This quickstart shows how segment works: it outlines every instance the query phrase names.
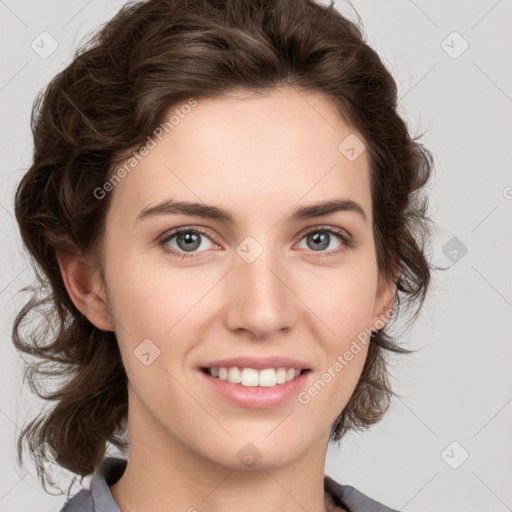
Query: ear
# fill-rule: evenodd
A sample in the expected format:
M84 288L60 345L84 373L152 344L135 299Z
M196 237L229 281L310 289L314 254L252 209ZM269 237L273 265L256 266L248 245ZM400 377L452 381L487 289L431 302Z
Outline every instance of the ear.
M376 330L382 329L391 319L393 312L393 305L395 300L396 290L396 286L400 273L398 265L393 265L393 276L387 278L379 277L379 281L376 298L374 306L374 314L372 320L372 326Z
M106 331L114 331L114 322L108 310L106 295L98 271L90 264L77 254L67 253L58 253L57 257L65 286L71 299L77 308L87 317L89 321L99 329Z

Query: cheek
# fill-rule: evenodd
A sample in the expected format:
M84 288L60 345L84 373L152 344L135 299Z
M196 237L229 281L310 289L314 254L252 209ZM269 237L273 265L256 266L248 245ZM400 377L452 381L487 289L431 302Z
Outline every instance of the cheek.
M160 339L204 297L218 278L210 269L172 267L163 257L156 261L133 254L120 258L112 252L110 261L115 262L108 267L107 281L109 285L109 297L116 320L129 332L138 337L153 337Z
M324 338L326 333L330 333L333 344L339 344L348 339L356 336L366 328L370 327L374 311L377 288L377 271L375 262L371 257L356 259L355 257L350 261L344 262L339 268L323 269L301 273L295 279L297 294L324 325Z
M120 262L108 268L107 281L109 288L109 297L116 326L116 335L124 366L134 386L145 396L157 397L168 387L168 381L171 377L164 370L171 372L182 371L182 367L187 361L187 353L203 338L201 330L213 315L211 301L214 294L209 293L222 276L222 271L218 277L216 270L197 267L181 268L170 268L169 263L146 264L139 258L125 258L121 261L113 256L111 260ZM167 384L162 388L155 383Z
M323 364L315 373L314 377L309 384L297 397L299 402L305 411L322 411L321 415L328 419L328 425L332 423L345 407L354 391L360 378L364 366L368 351L369 334L360 335L361 331L358 326L346 324L340 327L337 337L324 342L324 347L326 351L326 357Z
M307 277L303 276L301 288L302 299L315 314L317 327L316 339L322 344L325 356L313 386L307 392L304 398L305 403L310 400L333 414L333 420L347 403L355 388L362 372L367 354L373 315L377 285L377 273L376 264L372 258L368 258L363 264L347 266L319 279L319 274Z

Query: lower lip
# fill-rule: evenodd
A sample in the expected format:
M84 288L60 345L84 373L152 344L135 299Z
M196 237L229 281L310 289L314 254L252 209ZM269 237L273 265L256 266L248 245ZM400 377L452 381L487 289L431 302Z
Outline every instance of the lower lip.
M255 408L265 408L274 407L280 405L296 395L304 387L306 380L311 372L307 371L300 374L300 376L288 382L271 387L249 386L245 386L241 384L236 384L213 377L200 369L199 372L213 390L225 398L240 406Z

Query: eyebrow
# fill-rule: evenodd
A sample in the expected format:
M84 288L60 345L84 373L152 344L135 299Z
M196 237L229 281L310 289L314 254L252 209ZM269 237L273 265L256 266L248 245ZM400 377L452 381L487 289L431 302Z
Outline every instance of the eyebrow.
M157 216L177 214L181 214L216 220L229 224L235 222L235 217L232 213L214 205L207 205L203 203L183 201L175 201L170 199L156 205L145 207L139 214L135 222ZM288 217L293 221L297 221L330 215L340 211L345 212L352 212L357 214L366 222L368 222L364 209L357 203L348 199L335 199L327 201L314 203L314 204L301 206L292 210Z

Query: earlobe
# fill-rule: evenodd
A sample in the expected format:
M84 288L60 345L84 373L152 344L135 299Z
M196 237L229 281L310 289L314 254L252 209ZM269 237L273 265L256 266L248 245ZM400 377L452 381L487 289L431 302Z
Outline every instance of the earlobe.
M71 299L75 305L90 322L98 328L105 331L114 331L115 326L108 309L106 298L97 270L80 256L75 254L67 253L58 253L57 257L65 286Z

